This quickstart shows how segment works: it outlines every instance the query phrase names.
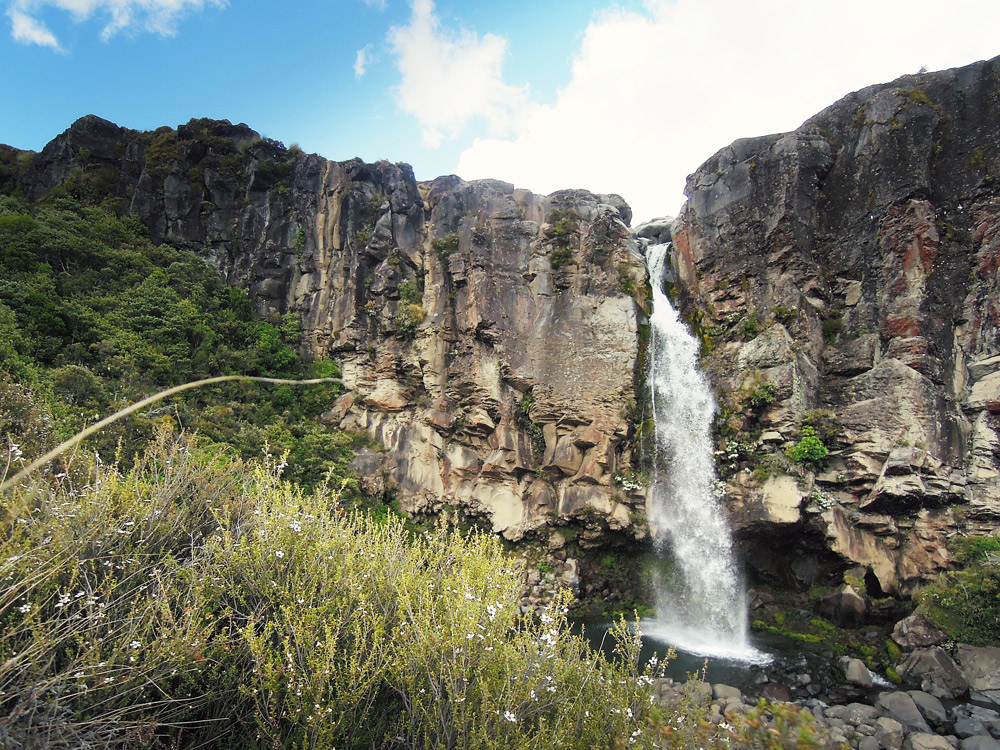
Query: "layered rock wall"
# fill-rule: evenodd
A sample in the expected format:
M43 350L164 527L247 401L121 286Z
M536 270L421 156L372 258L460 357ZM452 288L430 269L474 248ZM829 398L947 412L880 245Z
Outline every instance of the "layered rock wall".
M738 141L717 153L688 179L686 206L673 228L674 266L684 307L703 341L723 409L720 424L732 515L751 565L763 574L808 583L839 567L860 565L872 589L901 594L949 563L945 542L951 534L990 532L1000 519L1000 273L1000 59L954 70L911 76L856 92L815 116L795 132ZM796 443L804 424L813 427L833 452L811 471L789 465L783 449ZM778 555L760 553L774 537L789 542Z
M360 454L356 464L372 492L395 488L404 508L417 514L454 510L513 540L546 526L570 526L581 544L601 545L617 535L626 540L644 535L642 493L621 491L614 476L631 465L639 316L644 303L645 271L628 228L631 211L621 198L569 190L542 197L498 181L464 182L454 176L418 184L409 165L329 161L260 137L245 126L205 119L141 134L92 116L83 118L36 155L19 158L21 189L33 200L60 189L142 219L152 239L192 250L216 265L228 281L247 290L259 311L275 320L290 314L301 326L306 354L340 362L347 393L325 416L330 423L367 432L382 448ZM575 580L575 563L570 559L563 573Z

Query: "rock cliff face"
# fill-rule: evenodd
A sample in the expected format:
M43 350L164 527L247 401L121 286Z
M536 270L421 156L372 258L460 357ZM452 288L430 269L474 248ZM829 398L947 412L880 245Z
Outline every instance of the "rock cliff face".
M642 325L647 301L641 244L673 237L674 294L704 345L704 361L719 394L719 458L738 541L754 574L797 586L848 574L864 580L871 592L904 595L950 562L944 540L956 533L987 533L1000 517L1000 60L951 71L913 76L855 92L790 133L737 141L711 158L688 180L688 202L673 226L661 220L632 236L628 206L618 197L570 190L541 197L498 181L464 182L454 176L418 184L407 165L332 162L261 137L245 126L210 120L139 134L95 117L84 117L37 155L0 148L0 182L14 181L30 199L61 189L142 220L152 238L196 251L245 290L264 315L298 319L307 353L340 361L348 392L325 416L330 423L365 431L384 448L359 454L357 465L373 493L396 490L405 509L420 514L455 512L513 540L527 540L554 571L531 573L536 596L560 582L589 594L611 595L581 551L645 539L644 492L636 474L636 425L642 425ZM805 466L787 457L809 427L832 452Z
M145 134L126 130L93 116L81 119L38 154L19 158L21 188L32 199L59 188L141 218L153 239L195 251L213 263L230 282L248 290L258 310L271 317L292 314L301 324L308 353L340 362L348 392L325 416L332 423L366 432L385 449L359 455L358 466L373 492L395 487L405 510L431 514L453 509L514 541L535 530L558 558L563 583L579 583L574 555L558 551L571 538L575 549L644 536L643 494L619 489L614 476L631 466L639 317L645 294L645 270L628 227L631 211L621 198L573 190L542 197L498 181L464 182L454 176L418 184L407 164L332 162L262 138L245 126L203 119ZM551 540L546 527L569 527Z
M731 514L750 565L757 573L805 583L852 565L872 590L903 594L950 562L944 540L956 533L988 533L1000 517L1000 59L939 73L910 76L851 94L790 133L737 141L716 154L688 179L686 205L672 229L678 295L706 350L705 360L721 397L720 435L728 441L719 455L726 470ZM799 441L804 425L811 428L832 452L810 471L790 466L784 450Z

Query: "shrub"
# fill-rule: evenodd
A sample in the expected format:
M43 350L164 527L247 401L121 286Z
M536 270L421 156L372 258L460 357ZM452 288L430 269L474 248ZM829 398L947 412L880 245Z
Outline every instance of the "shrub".
M841 433L841 429L837 421L835 413L831 410L825 409L813 409L805 412L802 419L802 424L813 429L816 434L824 444L830 444L836 441Z
M951 639L975 645L995 645L1000 639L1000 569L995 565L974 565L967 569L944 574L934 583L917 593L916 598L925 617L948 634Z
M774 403L778 400L778 395L774 385L769 381L762 381L756 385L748 397L750 404L756 409L764 408Z
M839 336L843 328L843 322L842 313L838 310L834 310L822 321L822 329L824 341L828 344L834 343Z
M631 297L635 297L637 293L637 287L627 264L621 263L616 266L619 289L624 294Z
M807 426L803 426L800 439L795 445L788 448L786 453L792 462L814 467L829 453L827 448L816 434L814 428Z
M744 339L749 340L754 338L760 333L760 323L756 312L750 312L744 319L741 326L741 332Z
M426 314L423 308L418 304L407 304L402 306L397 314L395 322L400 336L405 339L411 339L415 337L419 325L425 318Z
M650 686L661 673L655 665L639 665L639 633L620 622L612 633L618 645L610 658L596 652L567 626L564 595L539 617L519 614L520 582L498 539L490 535L454 533L441 526L415 537L391 514L378 521L340 510L336 491L323 487L310 494L280 479L282 461L238 463L199 452L193 445L162 433L140 462L124 475L114 467L97 468L94 484L72 488L47 485L37 476L11 493L0 536L0 574L9 584L0 593L0 735L15 745L223 747L425 747L514 748L607 746L610 738L649 740Z
M423 293L419 283L415 280L411 279L406 279L399 284L398 290L401 303L408 305L414 304L421 305L423 300Z
M459 235L456 233L450 233L432 241L432 247L442 262L447 263L448 259L451 255L459 250Z
M550 257L550 266L553 270L557 270L572 262L572 253L568 246L555 246L551 252Z

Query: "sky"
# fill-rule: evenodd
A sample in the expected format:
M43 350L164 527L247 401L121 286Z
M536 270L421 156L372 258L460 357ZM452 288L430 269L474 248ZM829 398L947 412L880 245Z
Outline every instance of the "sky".
M509 0L485 3L466 0L25 0L0 0L0 71L4 71L0 111L0 143L37 151L80 116L93 113L129 128L152 129L202 116L243 122L264 135L335 160L354 158L410 163L420 181L455 173L464 179L497 178L540 194L571 187L622 195L634 209L635 223L680 211L686 175L736 138L788 131L849 92L905 74L954 67L1000 55L1000 0L983 0Z

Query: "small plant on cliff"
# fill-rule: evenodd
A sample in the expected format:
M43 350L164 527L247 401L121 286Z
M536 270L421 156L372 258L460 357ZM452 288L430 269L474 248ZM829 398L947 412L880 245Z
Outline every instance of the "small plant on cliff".
M456 233L451 233L432 240L432 248L443 263L447 263L449 257L459 250L459 235Z
M839 336L843 328L843 319L841 311L835 309L830 312L829 316L823 320L822 325L823 336L825 343L830 344L834 343Z
M423 308L418 304L407 304L402 306L397 314L395 321L397 329L401 338L408 339L413 339L415 336L420 323L425 319L426 314Z
M744 340L749 340L755 338L759 333L761 328L759 319L756 312L750 312L743 321L741 327L741 332Z
M398 290L401 303L405 305L422 305L423 299L423 293L419 283L413 279L406 279L399 284Z
M800 441L785 451L789 459L796 463L812 467L816 467L828 453L828 449L817 435L813 427L807 425L802 428Z
M514 419L515 425L528 434L532 441L533 450L536 460L540 461L545 451L545 442L542 430L534 421L531 416L531 409L534 402L530 388L520 399L515 411Z
M617 265L617 271L619 288L622 293L631 297L635 297L637 292L637 287L627 264L622 263Z
M774 384L769 381L762 381L756 385L749 395L748 400L752 407L756 410L762 409L775 403L778 399L778 394Z
M771 311L776 321L786 326L795 320L798 314L798 310L796 308L779 304L773 307Z

